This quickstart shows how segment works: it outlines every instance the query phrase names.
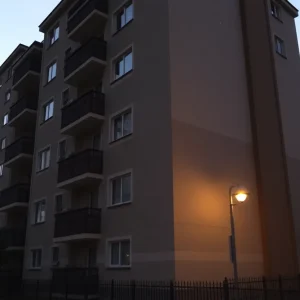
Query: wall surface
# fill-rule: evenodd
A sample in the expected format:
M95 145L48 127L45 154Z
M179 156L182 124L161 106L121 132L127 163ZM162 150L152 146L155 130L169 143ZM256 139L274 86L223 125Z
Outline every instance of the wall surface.
M237 234L237 252L240 276L257 276L263 274L263 263L261 237L251 130L244 54L239 5L237 0L224 1L220 0L205 2L205 10L201 1L187 1L182 6L182 1L174 0L169 3L169 7L172 113L174 202L176 278L199 280L219 279L232 276L228 239L230 234L228 190L231 185L240 184L245 186L252 192L248 202L234 208Z

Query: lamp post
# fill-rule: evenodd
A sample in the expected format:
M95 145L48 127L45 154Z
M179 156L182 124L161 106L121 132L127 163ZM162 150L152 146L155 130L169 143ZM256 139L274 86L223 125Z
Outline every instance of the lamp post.
M238 282L238 273L237 262L236 247L235 226L233 210L233 206L238 205L236 204L245 202L249 194L249 192L245 188L238 186L231 186L229 190L230 212L230 223L231 227L230 246L231 259L233 266L234 280L236 285Z

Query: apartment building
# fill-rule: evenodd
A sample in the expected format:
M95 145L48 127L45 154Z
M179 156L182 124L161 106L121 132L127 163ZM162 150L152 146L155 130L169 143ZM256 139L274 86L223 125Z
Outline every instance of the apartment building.
M246 203L234 207L239 276L294 274L299 271L300 247L300 230L297 179L300 173L300 143L297 138L299 86L299 52L294 20L299 11L286 0L240 0L192 1L132 0L96 0L78 1L62 0L38 27L45 35L43 44L35 42L30 48L20 45L0 68L1 79L12 69L14 73L12 81L3 82L0 90L2 119L8 124L0 128L1 138L9 137L9 144L17 140L18 146L13 148L13 144L4 149L0 201L4 217L2 233L8 226L10 218L18 223L27 219L25 246L17 250L24 250L23 277L29 279L61 278L69 270L72 276L108 279L202 280L219 279L232 276L228 239L230 232L228 192L231 185L239 184L248 187L251 195ZM21 181L23 185L10 193L5 197L5 191ZM13 109L27 94L18 112L13 114ZM10 89L12 100L7 104L7 93ZM26 198L19 204L20 195Z

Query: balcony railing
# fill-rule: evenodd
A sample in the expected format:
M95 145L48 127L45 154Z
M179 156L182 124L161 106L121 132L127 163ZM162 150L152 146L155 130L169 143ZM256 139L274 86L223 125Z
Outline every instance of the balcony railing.
M80 295L93 294L97 294L99 281L98 270L97 268L55 268L52 272L52 276L53 292L58 293L65 295L66 293L71 294ZM87 289L87 285L90 287Z
M37 109L38 102L38 98L37 96L33 96L31 97L24 97L19 100L13 105L11 106L9 114L9 120L11 120L18 116L20 114L27 109L33 110L36 111Z
M91 91L74 101L70 104L66 106L62 109L61 126L62 129L73 123L89 113L93 113L101 116L105 116L105 98L104 94L99 92Z
M32 155L34 150L34 139L29 137L22 137L10 145L6 148L5 149L5 163L11 160L21 154L23 154Z
M0 194L0 208L1 208L12 205L16 203L28 204L29 200L30 186L29 184L18 184L1 191Z
M82 7L80 1L70 10L69 14L69 18L67 28L68 33L72 32L79 24L83 21L95 10L96 10L102 13L107 14L108 12L108 1L106 0L88 0Z
M65 62L65 78L67 77L73 72L86 62L91 58L96 58L102 61L106 61L106 42L101 39L97 39L95 38L90 40L84 45L77 50L68 57Z
M59 162L58 175L58 183L60 183L78 176L88 173L97 174L102 175L103 169L103 153L104 152L92 149L90 150L86 150L77 154L73 155L66 159Z
M4 228L0 230L0 249L14 248L17 247L23 247L25 242L25 228Z
M14 85L20 81L26 74L27 73L31 71L38 73L42 72L41 71L41 61L42 53L38 54L33 55L26 59L15 69L13 79L13 85Z
M55 230L54 237L58 238L77 235L84 234L101 234L101 209L83 208L84 209L72 210L60 213L56 215L55 226Z

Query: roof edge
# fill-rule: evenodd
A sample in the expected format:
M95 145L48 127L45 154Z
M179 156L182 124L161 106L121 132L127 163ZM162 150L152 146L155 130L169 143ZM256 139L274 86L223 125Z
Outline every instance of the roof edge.
M298 9L287 0L280 0L281 3L288 11L294 18L298 17L299 13Z

